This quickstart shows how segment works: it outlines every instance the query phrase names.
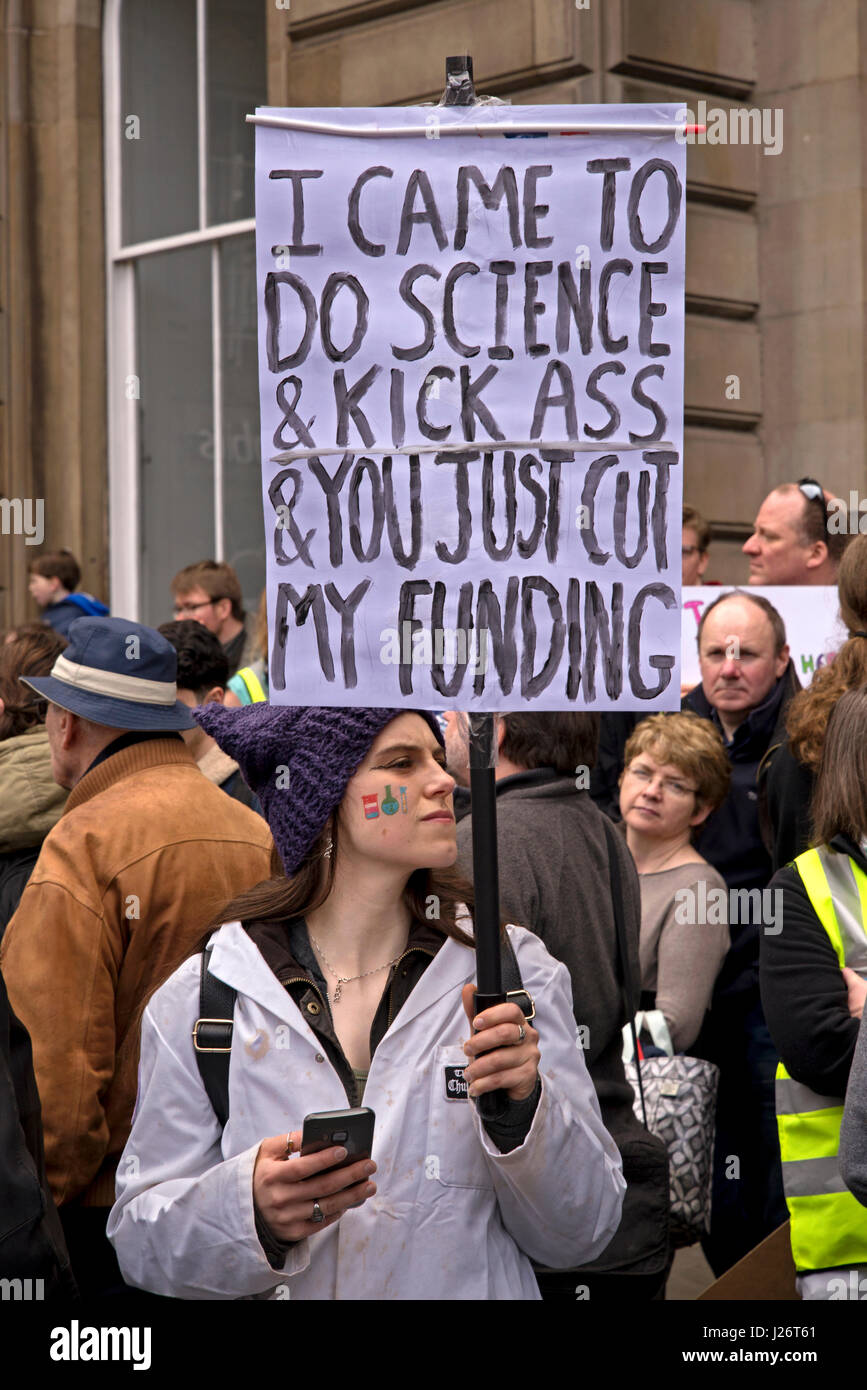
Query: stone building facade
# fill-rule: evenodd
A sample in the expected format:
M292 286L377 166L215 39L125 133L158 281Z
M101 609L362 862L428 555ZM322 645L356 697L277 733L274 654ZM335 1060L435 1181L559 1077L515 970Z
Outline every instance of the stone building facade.
M255 390L250 400L249 341L226 312L247 273L242 250L251 244L250 207L210 214L213 189L231 186L232 169L202 175L210 123L240 91L232 68L246 65L250 104L350 106L414 103L438 98L447 54L472 53L477 90L521 103L680 102L709 123L708 140L688 150L685 495L715 526L713 578L745 581L748 566L738 551L762 497L776 483L811 473L838 494L864 490L865 182L864 84L867 71L867 11L855 0L554 0L0 0L0 498L45 499L45 546L68 546L83 559L83 587L111 598L113 610L157 622L166 575L141 572L215 552L242 556L252 593L258 571L251 536L232 539L237 513L231 474L238 461L255 472ZM151 51L190 54L185 93L198 84L199 106L169 86L158 94L179 128L199 124L199 222L128 241L114 167L132 159L124 82L135 78L136 53ZM135 395L142 360L157 380L163 330L180 335L165 360L191 343L170 317L148 324L145 289L169 264L180 294L200 271L221 345L199 419L174 423L168 406ZM3 533L0 543L0 627L35 614L27 594L25 537ZM183 474L184 453L170 453L182 432L196 439L203 502L147 485L148 478ZM176 145L162 135L166 167L150 169L156 198L181 164ZM188 261L158 261L176 250ZM242 149L234 173L249 168Z

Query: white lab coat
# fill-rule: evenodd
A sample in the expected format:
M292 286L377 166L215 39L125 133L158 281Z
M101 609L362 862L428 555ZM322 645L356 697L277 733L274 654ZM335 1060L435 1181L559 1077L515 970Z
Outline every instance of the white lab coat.
M373 1056L363 1101L375 1111L376 1195L328 1229L291 1247L281 1271L272 1269L255 1233L252 1186L254 1164L261 1139L299 1129L307 1112L347 1108L344 1087L303 1015L239 923L229 923L215 936L211 971L238 991L229 1081L230 1115L222 1135L198 1072L190 1034L198 1016L200 957L190 958L154 996L144 1014L138 1096L131 1134L118 1167L117 1200L107 1225L126 1283L160 1294L189 1299L538 1299L530 1258L548 1267L573 1267L597 1257L619 1226L624 1188L619 1152L604 1126L574 1025L569 973L530 931L509 927L524 986L535 999L540 1040L542 1092L531 1128L521 1147L502 1155L485 1133L472 1100L447 1098L445 1067L466 1064L462 1044L469 1034L460 988L475 975L475 953L450 938L445 941L386 1032Z

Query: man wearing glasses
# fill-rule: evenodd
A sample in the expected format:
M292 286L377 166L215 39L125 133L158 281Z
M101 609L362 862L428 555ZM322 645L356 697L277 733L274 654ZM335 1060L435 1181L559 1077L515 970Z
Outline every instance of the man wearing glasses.
M206 560L183 568L173 579L171 587L174 598L174 616L176 620L191 619L200 623L218 638L228 661L230 678L242 667L250 663L256 655L254 638L248 628L242 602L241 587L234 569L226 563Z
M709 562L710 528L703 516L694 508L684 504L682 511L682 585L701 585Z
M784 484L774 489L763 501L754 524L754 533L741 549L750 559L749 585L834 585L837 581L837 570L849 536L828 531L828 504L832 497L814 478L802 478L798 484Z

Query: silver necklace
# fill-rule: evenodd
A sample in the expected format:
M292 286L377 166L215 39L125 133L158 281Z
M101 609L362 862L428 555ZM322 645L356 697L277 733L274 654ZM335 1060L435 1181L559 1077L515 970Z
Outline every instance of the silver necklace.
M335 1004L340 1001L342 993L342 984L352 982L364 978L396 964L403 952L380 966L352 977L341 976L330 963L320 945L308 928L308 933L312 942L323 962L337 981L337 986L331 1000Z

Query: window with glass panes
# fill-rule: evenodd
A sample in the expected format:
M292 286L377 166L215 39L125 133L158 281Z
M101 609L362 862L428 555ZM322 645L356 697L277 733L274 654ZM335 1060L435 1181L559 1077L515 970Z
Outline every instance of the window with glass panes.
M265 0L106 0L104 37L109 343L109 513L113 610L155 625L171 617L170 579L182 566L206 558L224 559L238 571L246 608L255 610L265 580L260 470L254 228L254 133L244 116L266 101Z

